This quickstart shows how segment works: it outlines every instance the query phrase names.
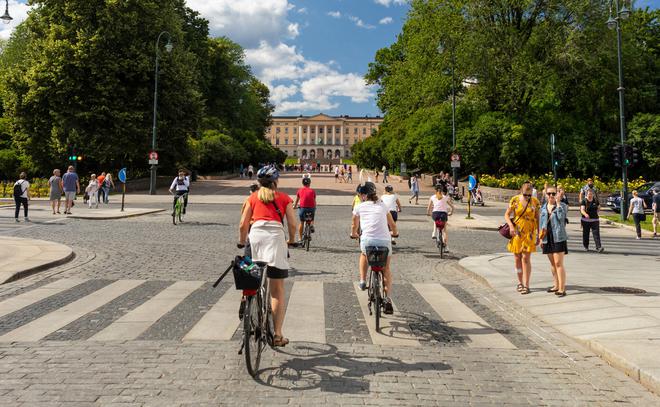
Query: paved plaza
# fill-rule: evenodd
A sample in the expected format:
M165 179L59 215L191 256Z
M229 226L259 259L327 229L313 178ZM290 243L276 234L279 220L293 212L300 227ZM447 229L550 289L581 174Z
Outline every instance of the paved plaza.
M313 177L322 197L310 251L291 250L292 271L287 282L287 312L284 331L293 343L282 349L266 351L256 380L247 375L239 349L241 330L237 313L240 293L234 290L231 276L215 290L210 286L239 251L235 249L240 203L247 193L250 180L203 181L194 184L188 214L183 225L172 226L168 196L127 195L127 204L144 209L168 209L136 217L112 219L79 219L50 215L45 202L33 201L31 223L14 224L12 208L0 208L0 236L60 243L72 247L75 257L68 262L0 286L0 405L17 406L76 405L133 406L222 405L496 405L660 405L659 397L581 344L461 267L458 260L473 256L485 256L504 251L504 241L491 226L503 212L499 206L474 209L480 225L465 224L465 207L460 207L450 230L449 255L441 260L431 238L431 223L425 215L425 205L409 205L406 197L399 223L400 235L393 256L395 314L386 318L382 332L376 332L365 305L366 294L356 288L358 245L349 239L351 194L356 185L336 184L330 174ZM609 253L632 253L628 261L634 262L637 256L657 256L658 241L628 239L622 230L605 228L603 241ZM285 174L281 186L291 194L301 177ZM580 247L575 228L571 230L571 252ZM116 196L104 211L118 211ZM400 191L408 188L397 180L392 184Z

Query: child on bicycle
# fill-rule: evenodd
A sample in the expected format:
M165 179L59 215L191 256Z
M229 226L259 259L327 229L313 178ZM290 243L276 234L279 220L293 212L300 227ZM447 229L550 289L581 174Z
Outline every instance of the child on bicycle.
M433 220L433 230L432 239L441 238L436 236L437 228L441 224L442 236L441 236L445 248L448 240L446 227L449 216L453 213L454 209L453 202L449 195L446 194L447 190L445 186L441 184L435 186L436 193L430 198L427 210L427 216L431 216ZM450 207L452 211L448 211Z
M300 221L298 229L300 237L301 243L303 239L303 231L306 215L311 214L312 221L311 222L310 232L314 234L314 221L316 206L316 192L310 187L311 183L311 177L304 177L302 180L302 186L297 192L293 208L298 210L298 216Z
M174 207L175 209L177 199L182 195L184 196L184 203L183 214L185 214L188 202L188 195L190 184L189 178L186 175L184 170L179 170L178 175L173 181L170 187L169 191L174 194L173 207L173 217L174 215Z

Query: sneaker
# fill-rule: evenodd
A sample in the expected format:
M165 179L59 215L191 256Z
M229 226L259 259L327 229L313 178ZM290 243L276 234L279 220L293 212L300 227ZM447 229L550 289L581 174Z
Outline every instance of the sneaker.
M30 222L30 219L27 217L25 217L24 221L26 222Z
M393 305L391 299L387 298L385 298L384 301L384 313L389 315L393 314Z
M589 248L585 247L584 250L584 252L589 252Z
M15 222L18 223L20 222L18 218L15 218Z
M637 236L639 237L636 237L636 240L641 240L641 237Z
M598 253L602 253L604 252L604 248L602 247L598 248L597 251Z
M359 284L359 289L363 291L367 289L367 286L365 282L363 281L362 280Z

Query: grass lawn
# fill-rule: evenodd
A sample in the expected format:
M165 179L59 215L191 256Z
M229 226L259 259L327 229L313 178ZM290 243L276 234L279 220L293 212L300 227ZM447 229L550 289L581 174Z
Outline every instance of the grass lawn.
M652 221L654 215L646 213L646 221L642 222L641 225L642 229L647 230L653 232L652 225ZM622 223L620 216L616 215L609 215L605 216L600 216L611 221L619 223ZM629 225L634 227L634 222L630 216L624 224Z

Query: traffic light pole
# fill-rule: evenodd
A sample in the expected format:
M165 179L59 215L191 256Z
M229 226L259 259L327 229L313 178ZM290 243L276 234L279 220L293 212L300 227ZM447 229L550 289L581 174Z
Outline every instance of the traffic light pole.
M619 95L620 125L620 135L622 150L625 151L626 141L624 99L623 73L622 58L622 44L621 21L617 20L616 30L617 32L617 47L618 67L619 85L618 89ZM622 164L622 179L623 183L621 197L621 219L625 222L627 218L628 206L628 183L627 176L628 164L624 157ZM618 7L618 1L617 4L617 11Z
M555 187L557 186L557 166L555 160L555 135L551 133L551 162Z

